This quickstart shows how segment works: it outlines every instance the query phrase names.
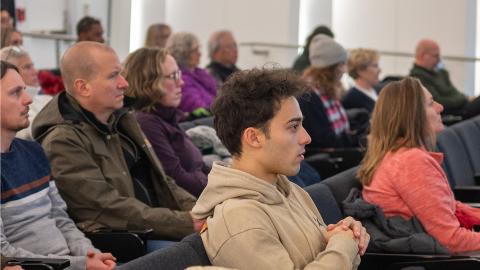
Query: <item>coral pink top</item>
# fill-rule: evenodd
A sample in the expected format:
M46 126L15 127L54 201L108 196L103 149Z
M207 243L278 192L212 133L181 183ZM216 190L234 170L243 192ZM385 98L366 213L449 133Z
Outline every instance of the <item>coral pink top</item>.
M368 202L379 206L384 210L386 217L400 215L406 218L417 217L427 232L435 238L452 253L472 251L480 251L480 234L461 227L455 213L458 209L469 215L480 219L480 209L473 208L455 200L453 193L450 187L446 176L441 166L443 159L443 153L428 152L420 148L402 148L394 153L390 152L386 155L377 169L369 186L364 186L362 194L364 199Z

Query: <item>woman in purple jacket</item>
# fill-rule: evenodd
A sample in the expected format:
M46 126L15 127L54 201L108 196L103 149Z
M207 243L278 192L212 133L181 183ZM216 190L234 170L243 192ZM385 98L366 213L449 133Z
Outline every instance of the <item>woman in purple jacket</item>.
M183 95L179 107L183 112L192 113L196 116L209 116L207 115L196 115L200 112L206 112L209 108L215 97L217 92L215 79L204 69L198 67L200 62L201 55L199 42L196 36L190 33L183 32L179 32L172 35L168 41L167 46L169 51L175 59L180 67L182 72L182 77L184 84L182 87Z
M204 165L200 151L178 125L178 120L184 115L178 108L182 98L182 87L185 83L182 79L182 73L179 69L175 60L165 49L153 48L142 48L128 55L123 73L129 84L125 94L136 99L134 106L137 119L143 131L152 145L165 170L166 174L174 179L178 185L198 197L203 190L207 183L207 174L209 169Z

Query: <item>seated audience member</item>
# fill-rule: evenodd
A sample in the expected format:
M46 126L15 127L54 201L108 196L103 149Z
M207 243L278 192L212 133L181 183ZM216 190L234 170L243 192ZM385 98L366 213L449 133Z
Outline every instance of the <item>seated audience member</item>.
M201 54L199 44L197 37L190 33L181 32L173 34L167 42L168 50L175 59L180 67L184 84L182 88L182 100L178 108L187 113L191 113L195 117L209 116L210 114L208 110L215 97L217 92L215 79L204 69L199 68L200 58Z
M29 125L28 114L28 108L32 100L25 90L25 85L16 67L8 62L1 61L1 102L0 106L1 122L1 215L0 223L1 251L2 256L17 257L46 258L45 257L70 259L71 269L113 269L115 265L115 259L111 254L101 253L93 247L90 241L77 228L66 212L66 204L60 196L51 175L49 163L40 145L36 143L15 138L15 133Z
M358 108L367 110L370 114L373 111L377 97L377 92L374 87L379 83L379 75L381 71L378 64L379 56L377 51L369 49L360 49L362 48L350 51L347 64L348 74L355 80L355 85L347 91L346 95L342 99L342 104L345 109L351 109Z
M417 43L415 54L415 62L413 67L410 71L410 75L419 79L425 87L432 95L434 99L444 107L444 114L459 115L467 117L471 117L480 114L480 96L470 102L468 97L459 91L451 82L448 71L442 67L439 66L441 62L440 48L437 42L429 39L422 39Z
M14 21L10 14L8 10L2 8L0 12L0 20L1 32L5 31L5 29L14 27Z
M32 122L34 118L47 103L51 100L52 96L41 94L42 89L39 84L38 73L27 51L20 47L13 46L4 48L0 52L0 56L1 60L9 62L17 67L22 78L26 85L26 91L32 98L32 102L29 107L29 121ZM16 133L17 138L32 140L31 127L30 126Z
M76 26L77 36L77 40L78 42L85 41L92 41L102 43L104 43L103 33L103 28L100 21L97 19L89 16L85 16L78 22Z
M311 42L316 35L321 34L327 35L333 39L334 35L332 31L331 31L329 27L323 25L317 26L307 38L303 50L302 54L297 57L293 65L292 69L302 74L304 70L310 66L309 51L309 49Z
M166 176L160 163L134 117L124 105L124 91L128 88L128 83L121 74L122 66L115 51L102 43L92 42L79 42L68 49L62 57L60 65L67 91L59 94L38 114L34 121L32 131L34 138L41 143L51 163L53 176L60 193L67 203L69 212L82 230L89 231L104 227L123 230L137 230L152 229L155 236L179 239L193 232L193 225L189 210L194 206L195 198L176 185L172 179ZM140 194L144 195L142 202L135 197Z
M1 36L1 48L2 48L10 46L22 46L23 44L23 37L21 33L14 28L10 27L3 30L2 29Z
M302 125L303 118L296 97L306 88L301 79L287 71L254 69L236 72L224 85L212 108L215 117L214 126L220 138L234 157L231 165L219 162L215 163L209 175L209 181L192 212L196 219L206 219L201 236L208 256L213 265L241 269L355 269L360 262L360 258L367 246L369 237L360 223L349 217L335 225L325 225L319 212L308 194L298 186L290 182L287 177L298 173L306 146L310 141L310 137Z
M365 201L380 206L387 217L398 215L407 219L415 217L419 220L425 231L437 240L452 253L480 251L480 233L472 231L472 226L480 223L480 209L473 208L455 200L454 196L442 167L443 154L435 151L436 135L444 129L440 115L444 107L435 101L429 91L416 79L408 77L400 81L388 84L381 92L372 116L370 133L368 137L368 149L359 169L358 176L363 186L362 194Z
M182 97L181 87L183 83L180 71L175 60L165 49L153 48L142 48L128 55L123 73L129 84L126 90L126 95L135 98L136 102L133 107L136 111L136 118L160 160L167 175L175 179L177 184L192 194L198 197L206 185L208 169L202 161L202 154L185 133L179 126L179 119L183 118L183 113L177 109Z
M165 48L168 38L171 36L172 32L171 28L169 25L161 23L157 23L159 24L154 24L150 25L148 29L144 46L147 47L154 47Z
M213 33L210 37L208 44L209 56L211 60L209 64L206 68L209 73L214 77L217 82L217 89L220 89L221 86L230 75L235 72L239 70L236 65L238 54L237 44L234 38L232 33L230 31L222 30Z
M326 35L320 34L314 37L310 45L309 52L311 66L305 70L303 76L304 80L308 82L311 88L311 93L303 96L299 100L300 105L302 112L305 117L304 124L305 128L312 138L311 144L307 146L307 152L309 148L331 148L357 146L359 141L354 131L351 131L347 115L343 107L340 102L339 98L342 87L340 80L346 69L347 52L342 46Z

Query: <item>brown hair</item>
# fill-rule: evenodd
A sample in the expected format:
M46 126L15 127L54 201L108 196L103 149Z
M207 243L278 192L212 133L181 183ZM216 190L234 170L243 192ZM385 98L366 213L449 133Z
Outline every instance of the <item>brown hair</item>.
M326 67L322 68L318 68L313 66L308 67L303 73L302 78L308 82L313 88L320 90L330 98L337 100L339 96L342 91L342 87L341 82L336 80L337 76L337 69L339 65L344 63L339 63Z
M359 72L364 70L368 68L368 66L379 59L379 55L376 50L359 48L360 49L355 49L350 51L348 60L347 65L348 69L348 73L353 79L357 79L359 76Z
M141 48L128 55L123 68L122 74L128 82L129 85L125 92L126 95L136 98L136 101L133 107L138 110L149 112L164 94L159 84L164 76L161 65L165 60L168 52L164 49L152 47L150 48Z
M0 78L3 79L6 74L7 73L8 69L12 69L19 73L19 72L18 68L14 65L8 62L1 60L3 61L0 61L1 76Z
M262 129L268 137L269 123L280 108L281 101L290 97L297 97L304 93L308 89L306 85L297 75L290 71L277 69L264 69L266 68L240 71L233 74L223 85L219 95L212 106L212 111L214 115L214 127L219 137L222 142L232 155L240 155L242 150L241 137L246 128L251 127Z
M435 137L428 125L425 107L425 99L422 86L419 80L407 76L404 80L388 83L381 91L374 110L372 114L370 130L368 137L368 144L366 154L362 161L357 175L363 185L369 185L376 170L386 154L389 152L394 152L402 147L411 148L424 147L430 151L434 149Z
M157 44L157 36L162 35L162 31L165 29L171 30L170 26L166 24L162 23L157 23L155 24L150 25L147 31L146 37L144 45L146 47L161 47L160 44ZM162 39L164 39L165 43L169 36L162 36Z

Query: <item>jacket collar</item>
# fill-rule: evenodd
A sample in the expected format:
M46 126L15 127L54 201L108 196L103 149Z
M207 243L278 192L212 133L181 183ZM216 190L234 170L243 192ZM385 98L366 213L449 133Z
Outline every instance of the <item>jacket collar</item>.
M183 117L183 113L178 109L174 107L166 107L157 103L152 110L152 113L158 116L164 120L165 121L174 124L179 122L182 118Z
M435 75L437 72L433 70L431 70L416 64L414 64L414 69L418 69L433 75Z
M124 99L124 107L115 111L112 115L108 121L111 125L111 127L100 122L93 113L80 106L80 104L69 94L65 92L60 94L59 99L59 110L64 119L68 121L72 121L75 125L75 123L85 122L91 125L101 133L106 135L114 133L114 130L116 130L118 122L122 116L129 112L129 106L135 102L132 98L125 96Z

